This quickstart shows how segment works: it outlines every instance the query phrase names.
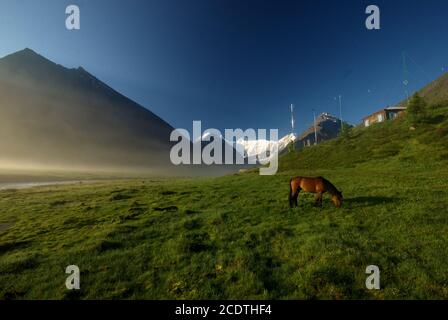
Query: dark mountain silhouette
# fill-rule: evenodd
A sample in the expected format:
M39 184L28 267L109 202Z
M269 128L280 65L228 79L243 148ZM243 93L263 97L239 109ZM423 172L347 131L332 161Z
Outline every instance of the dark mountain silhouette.
M336 138L340 131L341 127L341 123L340 119L327 113L321 113L316 119L317 143L324 141ZM314 126L312 123L311 126L300 135L297 138L295 144L296 144L296 148L300 148L306 145L311 145L315 143L315 137ZM345 122L342 122L349 127L353 127Z
M114 90L81 68L69 69L54 63L28 48L0 59L0 164L29 165L41 165L51 167L96 168L106 169L127 167L136 168L166 169L170 166L169 153L172 143L168 140L173 129L170 125L148 110Z

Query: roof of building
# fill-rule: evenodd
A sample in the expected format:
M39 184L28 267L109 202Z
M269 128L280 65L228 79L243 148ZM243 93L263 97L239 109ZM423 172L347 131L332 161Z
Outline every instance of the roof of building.
M402 111L407 109L407 107L399 106L389 106L391 107L387 107L374 112L367 116L363 117L363 120L375 115L383 111L388 110L386 111L391 111L395 110L398 111Z
M386 110L406 110L407 108L408 107L398 106L391 106L393 107L388 107L384 109Z

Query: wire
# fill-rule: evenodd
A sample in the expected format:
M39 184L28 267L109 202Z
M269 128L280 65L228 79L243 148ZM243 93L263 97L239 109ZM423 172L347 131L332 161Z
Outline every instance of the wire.
M432 79L429 75L424 69L424 68L419 65L416 61L405 52L404 53L411 62L413 62L427 78L427 80L432 81Z

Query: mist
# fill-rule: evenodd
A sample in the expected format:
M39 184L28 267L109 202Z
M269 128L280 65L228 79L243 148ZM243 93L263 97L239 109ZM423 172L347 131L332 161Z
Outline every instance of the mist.
M17 168L45 170L50 169L84 171L140 171L166 173L172 170L169 158L169 153L172 143L168 140L173 127L146 109L115 91L81 68L67 69L50 61L28 49L9 56L0 60L0 167L17 169Z

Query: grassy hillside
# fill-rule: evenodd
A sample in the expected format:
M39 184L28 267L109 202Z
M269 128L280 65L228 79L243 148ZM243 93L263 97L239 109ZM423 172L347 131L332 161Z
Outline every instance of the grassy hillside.
M260 176L254 172L218 178L114 181L17 190L0 191L0 298L70 299L117 298L187 299L208 298L237 299L250 298L297 299L345 299L448 298L448 215L448 135L447 104L430 107L428 120L411 130L404 119L353 130L348 137L341 138L282 157L279 172L276 176ZM325 196L324 208L313 207L313 195L299 195L299 208L289 209L287 198L289 177L299 175L324 175L344 192L345 200L342 208L336 209ZM82 271L80 292L65 290L65 266L77 264ZM365 290L365 267L371 264L379 265L381 272L381 290Z
M419 94L425 98L427 102L432 104L439 103L443 102L448 100L448 73L445 73L437 79L429 84L419 91Z
M340 167L352 168L356 166L382 168L396 168L401 170L405 168L414 168L421 165L425 167L439 167L448 160L448 102L427 106L427 118L413 128L404 116L394 121L389 121L372 125L368 128L360 127L354 128L347 137L333 140L323 143L317 147L307 148L295 154L290 154L281 159L280 166L282 171L293 171L300 168L315 169L332 169Z

